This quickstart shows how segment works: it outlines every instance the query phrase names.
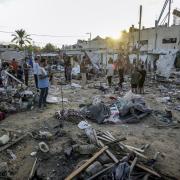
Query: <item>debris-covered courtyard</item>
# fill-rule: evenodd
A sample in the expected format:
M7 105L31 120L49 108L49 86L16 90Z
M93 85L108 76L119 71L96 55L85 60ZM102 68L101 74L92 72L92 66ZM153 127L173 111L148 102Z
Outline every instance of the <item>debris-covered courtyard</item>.
M52 101L43 112L39 112L35 107L25 111L16 113L10 115L0 123L0 134L9 136L8 142L0 147L0 166L1 178L12 179L73 179L110 179L119 177L124 178L129 174L132 179L180 179L179 153L180 135L179 130L180 126L179 121L180 112L178 108L179 100L179 89L178 85L169 86L167 83L159 83L149 80L145 87L145 94L141 95L136 95L129 92L129 83L127 77L127 82L125 82L121 94L115 87L109 88L103 87L103 80L97 79L94 81L89 81L84 89L78 86L79 80L74 80L72 86L68 85L58 85L50 87L50 96ZM119 97L125 97L134 103L133 99L139 98L144 101L149 112L141 112L138 108L130 109L128 113L122 110L122 119L118 122L115 110L111 110L111 115L107 116L106 108L100 109L96 108L102 105L111 106L116 102ZM81 112L88 107L89 107L88 115ZM62 92L64 101L62 104ZM61 113L63 107L65 113ZM55 96L58 101L53 100ZM117 101L122 102L122 98ZM95 109L90 108L95 105ZM123 115L128 114L128 117ZM70 174L75 171L75 174Z

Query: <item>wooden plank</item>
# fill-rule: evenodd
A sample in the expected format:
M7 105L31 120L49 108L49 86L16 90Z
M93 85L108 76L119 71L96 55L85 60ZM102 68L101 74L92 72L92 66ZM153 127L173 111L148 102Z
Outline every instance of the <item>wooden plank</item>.
M106 132L109 136L110 137L115 140L116 140L109 131L106 131Z
M94 179L103 173L107 171L113 167L114 165L115 164L111 165L111 166L104 169L95 174L86 180L93 180Z
M5 72L5 73L16 81L21 84L24 84L26 86L24 83L11 74L6 71Z
M121 141L125 141L126 139L126 137L123 137L123 138L115 140L116 141L112 141L104 145L110 146L109 145L117 144Z
M97 136L98 139L103 140L107 142L113 142L103 137L99 136Z
M1 152L15 144L27 136L27 134L23 135L18 138L13 142L9 144L3 146L0 150L0 152Z
M37 157L34 162L29 176L28 180L31 180L34 174L35 168L37 161Z
M124 144L119 142L119 145L121 149L123 146L123 150L125 147L126 150L134 152L135 154L145 159L149 159L144 155L142 154L131 148L130 148ZM109 135L110 136L114 139L116 140L111 134L111 132L110 134L107 130L107 132ZM131 147L132 147L132 146L131 145Z
M137 151L141 153L144 153L144 150L137 148L132 146L126 145L127 148Z
M135 157L130 167L129 180L130 178L130 176L133 170L135 165L136 165L137 161L137 157Z
M96 144L99 145L98 143L98 139L97 134L95 129L93 129L93 133L96 141Z
M115 140L110 137L106 135L103 135L101 136L111 141L113 141Z
M111 151L107 149L106 151L105 149L106 154L116 163L120 162L119 161ZM102 143L103 142L99 140L99 144L103 147L106 146Z
M65 180L70 180L74 178L76 176L86 168L94 161L106 150L109 148L106 146L104 147L99 151L85 163L77 169L71 173L68 177L65 178Z
M160 178L161 176L156 172L155 171L148 168L143 165L139 164L136 164L135 166L147 172ZM132 163L132 161L128 161L131 163Z

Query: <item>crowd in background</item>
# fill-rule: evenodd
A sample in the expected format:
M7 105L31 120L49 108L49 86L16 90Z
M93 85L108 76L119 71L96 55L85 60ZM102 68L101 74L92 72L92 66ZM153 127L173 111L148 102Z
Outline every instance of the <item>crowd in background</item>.
M47 95L48 95L49 81L52 80L52 75L50 69L48 72L47 67L47 60L42 58L42 59L36 57L34 60L31 58L26 58L22 61L17 61L14 59L9 63L4 61L1 65L0 72L0 85L1 87L6 86L10 86L14 87L17 83L17 81L23 83L28 87L29 86L30 74L32 72L34 76L34 79L36 90L40 93L39 98L39 102L38 106L40 110L42 110L46 107L47 107L46 103ZM7 78L3 79L3 76ZM7 81L4 84L3 81ZM6 74L10 74L8 75L6 77Z
M13 87L16 82L15 78L27 86L27 87L33 83L29 83L30 75L32 71L34 78L34 85L40 94L39 99L39 104L38 106L40 110L46 107L46 101L48 93L49 84L52 80L53 76L51 72L51 67L47 63L46 59L34 57L34 61L32 58L26 58L21 62L17 61L14 59L9 63L5 62L1 64L0 73L0 86L3 86L3 80L2 75L4 70L13 76L7 76L7 83ZM137 93L144 93L144 84L146 76L146 71L144 67L144 63L141 61L131 64L130 64L128 60L121 56L122 57L115 61L111 58L107 61L106 72L107 82L110 88L114 84L118 84L120 92L123 88L124 76L126 74L131 74L131 86L132 92ZM80 69L81 84L82 88L85 88L89 74L93 74L95 78L101 69L96 70L92 68L92 64L90 60L87 56L83 56L81 61L76 61L79 63ZM71 59L68 55L63 58L64 64L64 76L66 83L71 83L72 77L72 68ZM118 82L116 82L114 77L115 73L118 77Z

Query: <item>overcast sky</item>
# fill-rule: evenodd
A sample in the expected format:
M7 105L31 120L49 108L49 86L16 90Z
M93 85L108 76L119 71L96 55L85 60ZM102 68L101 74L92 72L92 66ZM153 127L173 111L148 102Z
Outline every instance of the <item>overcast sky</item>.
M10 32L23 27L29 34L42 34L66 36L76 36L74 37L63 37L59 38L39 37L31 36L36 44L51 42L59 46L63 44L70 44L75 43L77 39L88 39L89 35L86 35L87 32L91 32L93 37L99 35L103 37L110 36L115 38L119 36L121 30L128 29L133 24L138 27L138 23L139 7L141 3L143 6L143 10L142 25L146 27L154 26L155 19L159 16L160 13L165 0L0 0L0 31L8 31ZM11 34L0 33L0 42L12 40ZM177 7L180 7L180 0L173 0L172 10Z

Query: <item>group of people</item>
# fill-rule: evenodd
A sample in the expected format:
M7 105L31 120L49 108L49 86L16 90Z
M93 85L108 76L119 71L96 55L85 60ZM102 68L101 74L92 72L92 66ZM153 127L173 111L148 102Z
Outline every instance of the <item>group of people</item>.
M146 69L145 71L144 66L143 63L140 67L136 66L134 68L131 75L131 88L133 93L138 93L138 91L141 95L143 93L144 95L144 84L146 76Z
M81 82L82 88L85 88L86 82L87 84L87 79L89 72L89 65L90 63L88 58L86 57L88 56L83 56L81 61L80 64L80 72L82 81ZM69 56L65 56L67 57L64 57L64 72L65 80L67 83L71 83L72 77L72 69L71 58Z
M30 63L27 63L27 59L24 60L22 64L22 65L14 59L9 63L6 62L2 64L1 71L1 72L4 70L11 74L14 78L10 77L9 75L9 77L8 84L12 86L15 81L15 79L16 77L19 81L24 82L26 86L28 86L29 76L30 69L32 69L34 76L35 87L36 87L38 93L40 90L39 102L38 106L41 111L44 107L47 107L46 102L47 97L48 93L49 83L49 78L51 78L52 78L50 73L48 73L47 68L47 60L42 58L42 59L35 58L30 65ZM0 83L3 87L3 81L1 73L0 72Z
M107 79L109 87L113 86L112 85L112 78L115 72L115 70L118 75L119 82L118 83L119 88L122 89L122 85L124 81L124 75L126 71L127 73L126 67L127 69L128 65L125 60L122 59L117 61L118 62L114 63L112 58L110 58L108 62L107 69L106 67L107 73ZM133 93L140 93L140 94L144 93L144 84L146 76L146 71L142 62L141 64L135 65L133 68L132 66L128 68L132 70L130 71L132 72L128 71L131 73L131 88Z

